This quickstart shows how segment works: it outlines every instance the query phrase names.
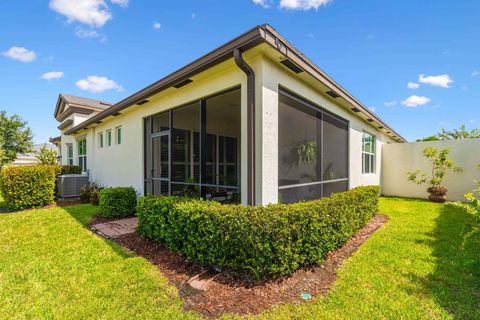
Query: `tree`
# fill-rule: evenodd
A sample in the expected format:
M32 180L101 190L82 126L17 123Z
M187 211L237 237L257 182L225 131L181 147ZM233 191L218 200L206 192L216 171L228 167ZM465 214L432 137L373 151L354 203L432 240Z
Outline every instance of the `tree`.
M31 151L33 146L32 139L32 130L27 126L27 122L25 121L19 116L15 114L9 117L7 116L6 111L0 111L0 163L0 167L10 163L16 159L18 153L27 153Z
M460 166L456 166L453 160L448 158L450 151L448 148L444 149L439 149L428 147L423 150L424 156L432 163L431 176L429 176L425 171L418 169L413 172L407 172L408 180L416 184L421 185L425 184L429 185L427 192L431 194L445 196L448 190L441 186L444 179L448 172L452 171L455 173L460 173L464 171Z
M48 148L45 143L39 150L35 152L35 156L37 160L38 159L41 164L46 165L54 165L58 163L58 158L57 151L53 149L49 148Z
M441 128L441 132L436 135L417 140L418 141L427 141L450 140L458 140L469 139L480 138L480 129L467 130L465 125L461 125L459 129L450 130L442 129Z

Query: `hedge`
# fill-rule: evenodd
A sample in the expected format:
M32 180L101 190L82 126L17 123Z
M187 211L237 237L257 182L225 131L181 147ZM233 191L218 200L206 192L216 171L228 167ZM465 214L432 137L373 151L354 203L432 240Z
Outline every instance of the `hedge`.
M148 196L140 198L137 208L139 227L138 231L143 237L164 243L170 249L184 255L187 259L205 266L218 266L248 273L258 279L286 275L303 266L313 265L321 263L328 252L340 247L376 214L378 205L379 187L375 186L354 188L346 192L333 194L330 198L292 204L280 204L258 207L235 205L223 205L213 201L193 200L184 198Z
M36 166L3 167L1 174L1 188L2 194L7 206L11 210L17 210L29 208L33 208L45 206L53 203L55 199L55 194L56 176L58 172L57 166L53 166L35 165Z
M132 187L118 187L114 188L108 188L100 190L100 197L99 201L100 211L101 216L109 219L126 217L134 215L137 203L137 195L135 189Z
M60 173L58 173L62 175L71 174L81 174L81 167L76 165L63 165L58 167L60 167Z

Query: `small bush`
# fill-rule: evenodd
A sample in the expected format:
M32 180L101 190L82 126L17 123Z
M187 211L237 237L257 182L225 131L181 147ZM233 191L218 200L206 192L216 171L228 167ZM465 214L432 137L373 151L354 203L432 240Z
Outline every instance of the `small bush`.
M114 188L108 188L100 190L100 197L99 204L101 211L102 216L109 219L126 217L134 215L137 203L137 195L135 189L132 187L118 187Z
M45 206L53 203L55 199L55 188L56 182L57 166L52 166L36 165L34 166L12 167L6 167L2 169L1 176L1 184L2 194L9 209L14 210L19 210L29 208L33 208Z
M90 194L90 203L93 205L97 206L99 205L100 195L100 191L102 190L95 185L95 187L91 189Z
M205 266L220 266L247 272L256 278L262 278L286 275L303 266L312 265L321 263L328 252L341 246L376 214L378 205L379 187L373 186L356 188L343 193L334 194L329 198L292 204L281 204L259 207L236 205L223 205L216 202L181 198L147 196L140 199L137 208L137 213L139 220L139 232L143 237L164 243L167 247L184 255L190 260Z
M83 203L88 203L90 202L91 194L91 189L89 185L85 185L81 187L80 192L80 201Z
M93 183L93 184L83 186L80 190L80 198L81 202L86 203L90 203L93 205L99 205L100 190L102 189L97 186L97 185Z
M81 174L81 168L80 166L72 165L63 165L58 167L60 167L60 173L58 173L62 175L71 174Z

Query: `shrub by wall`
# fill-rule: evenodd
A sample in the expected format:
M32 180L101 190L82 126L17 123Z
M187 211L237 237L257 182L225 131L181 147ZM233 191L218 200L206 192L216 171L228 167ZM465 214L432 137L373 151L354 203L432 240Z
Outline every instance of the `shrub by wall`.
M1 174L1 189L3 197L9 209L15 210L40 207L54 203L55 197L55 187L57 170L55 166L34 165L36 166L8 167L3 168Z
M140 199L137 208L137 213L139 220L139 233L144 237L162 242L169 248L184 255L190 260L205 266L220 266L247 272L256 278L274 277L288 274L303 266L312 265L321 263L328 252L341 246L376 214L378 205L379 187L370 186L356 188L343 193L334 194L329 198L293 204L280 204L263 207L256 207L237 205L223 205L216 202L181 198L148 196Z
M80 166L72 165L63 165L58 167L60 167L60 173L58 173L62 175L69 174L81 174L81 168Z
M137 202L137 195L135 189L132 187L118 187L114 188L108 188L100 190L100 195L99 204L101 213L100 214L104 217L109 219L126 217L134 215L135 213Z

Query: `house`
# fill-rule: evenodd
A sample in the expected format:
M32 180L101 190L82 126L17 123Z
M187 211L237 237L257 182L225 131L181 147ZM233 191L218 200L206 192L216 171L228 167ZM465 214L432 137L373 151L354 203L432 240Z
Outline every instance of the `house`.
M93 100L74 97L60 94L54 115L60 123L62 164L80 164L91 180L102 186L133 186L142 194L173 194L197 193L206 198L222 200L240 199L243 204L264 204L315 199L356 186L380 184L382 144L405 141L402 137L300 52L268 24L256 27L162 79L113 105Z
M23 153L17 154L17 156L15 160L8 165L15 166L28 166L38 164L41 162L37 159L37 152L39 152L42 147L45 147L52 150L56 150L56 147L52 144L37 144L32 148L32 152L27 153Z

